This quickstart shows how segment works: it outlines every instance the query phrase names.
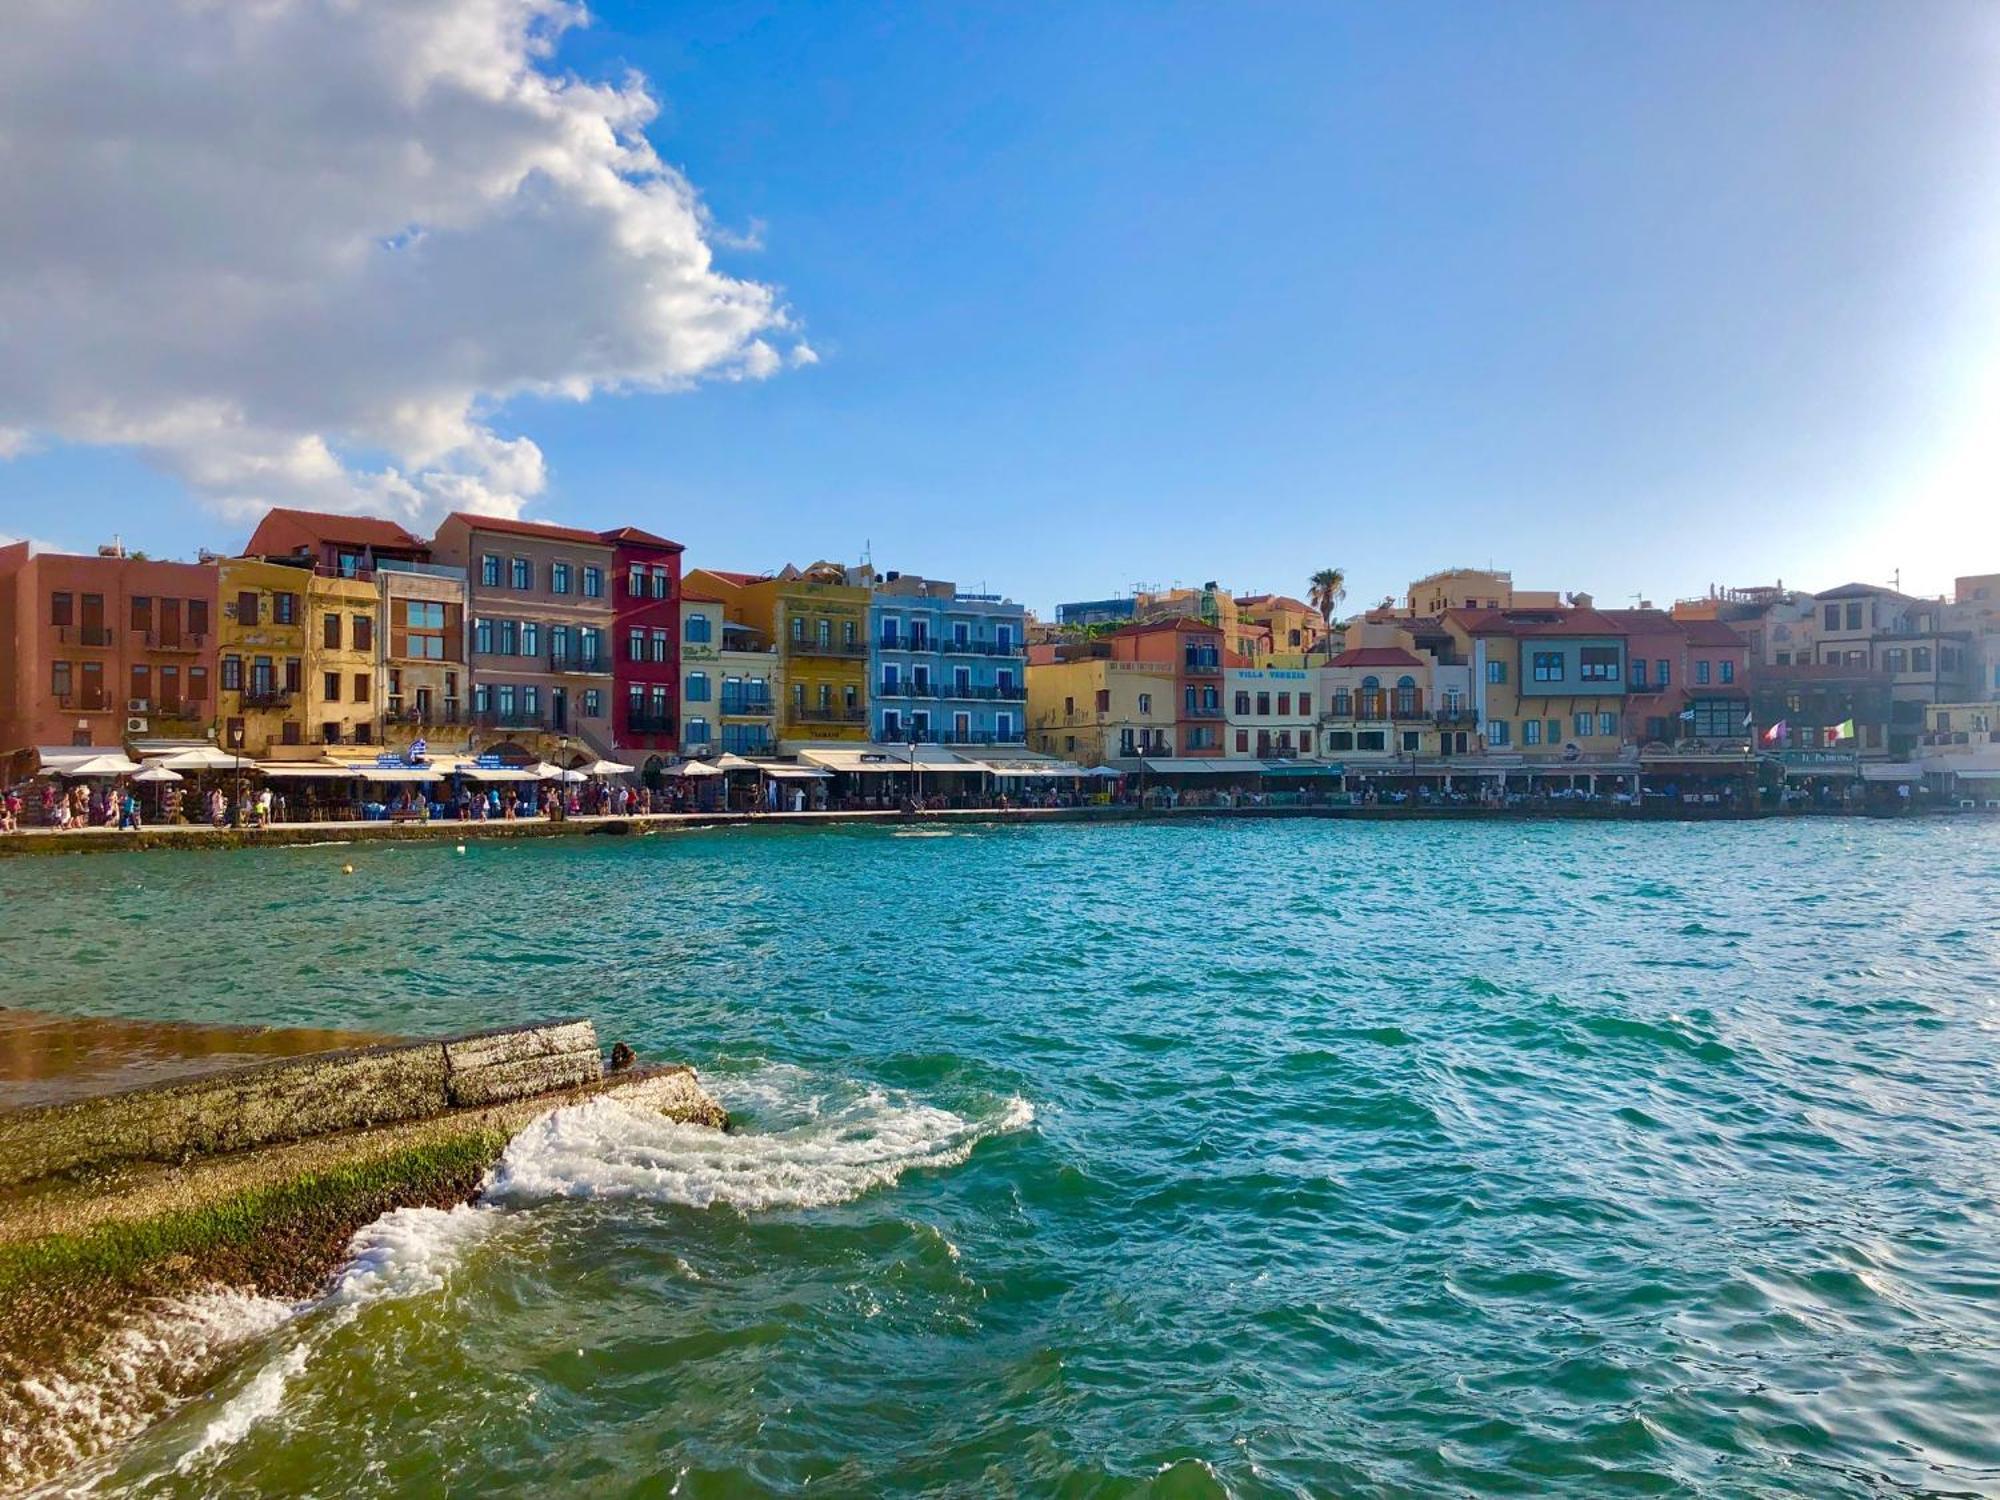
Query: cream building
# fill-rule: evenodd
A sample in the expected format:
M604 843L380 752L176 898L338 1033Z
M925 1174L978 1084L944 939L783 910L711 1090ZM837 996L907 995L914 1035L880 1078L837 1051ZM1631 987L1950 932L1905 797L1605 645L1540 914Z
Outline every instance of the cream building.
M1148 755L1167 757L1175 755L1175 672L1172 662L1125 662L1095 658L1027 666L1029 748L1093 767L1112 759Z

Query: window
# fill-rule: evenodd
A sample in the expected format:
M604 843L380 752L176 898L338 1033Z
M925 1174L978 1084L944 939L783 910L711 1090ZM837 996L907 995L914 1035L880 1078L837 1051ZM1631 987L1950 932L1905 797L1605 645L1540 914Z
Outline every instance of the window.
M1352 731L1329 731L1326 736L1326 749L1330 752L1346 752L1354 749L1354 735Z
M1542 739L1542 721L1535 719L1523 720L1522 733L1522 742L1524 746L1535 746L1540 744Z
M323 700L329 702L338 702L340 698L340 691L341 685L340 674L336 672L324 672L323 677Z
M668 567L660 565L650 567L651 594L653 598L665 600L671 596L671 574Z
M1658 661L1657 684L1661 689L1670 688L1672 678L1671 663L1669 659L1663 658Z
M242 684L242 663L240 657L232 655L221 658L220 666L221 688L226 691L240 691Z
M1298 714L1303 717L1309 717L1312 711L1311 704L1311 695L1307 693L1300 693L1298 700Z
M1533 680L1537 682L1559 682L1565 679L1565 665L1561 651L1537 651L1532 653L1531 662Z
M1735 677L1735 662L1730 659L1724 659L1719 662L1719 679L1722 684L1733 684Z
M1140 693L1138 697L1138 711L1142 714L1150 714L1152 710L1152 698L1150 693Z
M1924 646L1918 646L1911 649L1911 668L1913 672L1930 672L1932 664L1931 659L1932 655L1931 648Z
M1505 747L1510 741L1508 721L1502 720L1493 720L1487 724L1487 739L1490 746Z
M710 619L705 613L691 613L686 618L684 625L684 635L686 642L707 644L711 639L712 624Z
M517 591L525 591L532 588L533 570L529 559L522 557L515 557L510 560L509 584L511 588Z
M494 654L495 650L494 622L490 618L478 617L474 623L474 649L476 653L487 654Z
M646 570L644 566L636 562L629 565L628 572L628 594L633 597L645 597L648 591Z
M284 662L283 683L284 690L289 693L296 693L302 691L302 662L300 658L290 657Z
M298 594L290 592L279 592L273 594L273 623L288 625L298 621Z
M1647 659L1634 657L1629 663L1629 681L1632 686L1638 688L1645 688L1647 680Z
M572 565L566 562L555 562L550 565L550 591L557 595L566 595L572 592Z
M1237 729L1235 736L1235 749L1240 754L1247 754L1249 747L1249 735L1247 730Z
M373 625L372 616L364 615L357 615L352 618L352 637L354 649L363 652L373 652Z
M190 666L187 672L187 701L198 703L207 701L208 696L208 671L204 666Z
M582 570L582 593L584 597L597 598L603 596L603 574L601 568L594 566L585 566Z
M1609 712L1601 712L1598 716L1598 735L1605 737L1613 736L1618 732L1617 716Z
M1277 696L1277 703L1276 710L1279 716L1289 716L1291 711L1290 701L1292 695L1288 692L1279 692Z
M66 591L56 591L51 594L51 607L50 614L51 624L57 626L66 626L74 623L74 595ZM255 595L251 593L250 597L254 605Z
M239 591L237 598L237 619L239 624L254 627L259 623L259 596L255 590Z
M1095 708L1097 713L1101 714L1108 713L1111 707L1111 694L1109 689L1098 689L1095 695Z
M497 621L496 654L514 656L519 654L519 621L504 619Z
M684 740L689 745L706 745L710 738L708 722L704 717L688 717L684 726Z
M1271 712L1271 700L1269 692L1259 692L1256 696L1256 712L1259 717L1268 717Z
M851 619L843 621L843 641L846 646L851 647L857 644L857 622Z
M540 624L534 621L523 621L520 627L520 655L527 657L540 656Z
M1489 660L1486 664L1486 681L1490 684L1505 684L1508 680L1506 662L1497 660Z
M688 702L707 702L710 698L710 679L705 672L696 671L688 673L685 678L684 697Z
M591 687L582 692L582 713L585 717L598 718L603 716L602 691Z
M1775 660L1776 664L1782 666L1791 664L1792 660L1792 653L1788 651L1778 651L1775 655Z
M602 664L605 659L605 653L602 646L601 631L593 627L578 627L576 632L578 657L585 665L593 668Z
M823 649L830 647L832 640L831 621L825 618L820 618L816 623L816 633L817 645Z
M1573 734L1579 738L1588 736L1592 733L1593 715L1586 712L1581 712L1573 715Z
M627 660L633 662L639 662L645 660L646 638L646 631L635 628L628 631L628 643Z
M59 699L67 698L72 694L73 674L72 664L67 661L53 661L51 665L51 691Z
M1579 676L1581 681L1604 682L1617 682L1619 673L1619 648L1615 646L1595 646L1585 645L1579 649Z
M372 703L372 690L371 673L356 673L353 677L353 701L360 703Z
M482 555L480 580L483 587L497 588L500 584L502 563L499 556L492 554Z
M650 645L650 660L656 663L664 663L669 660L671 639L668 631L657 629L651 632Z
M791 639L794 643L803 644L805 640L805 620L803 616L793 616L790 620L790 631Z
M338 614L330 612L323 616L323 645L326 650L337 650L341 648L342 640L341 619Z
M1863 628L1863 606L1861 601L1850 601L1846 607L1846 629L1851 630L1858 630Z
M1234 695L1234 712L1240 716L1247 716L1250 711L1250 696L1248 692L1243 690L1237 690Z
M187 624L189 632L199 638L206 635L209 629L209 612L208 601L201 599L189 599L187 603Z
M1694 664L1694 676L1696 685L1709 685L1711 681L1712 667L1709 659L1699 659Z
M1381 730L1357 731L1356 738L1356 749L1363 751L1380 751L1386 749L1386 732Z
M129 627L135 632L149 632L152 628L152 597L133 595L130 600ZM142 693L133 696L147 696Z

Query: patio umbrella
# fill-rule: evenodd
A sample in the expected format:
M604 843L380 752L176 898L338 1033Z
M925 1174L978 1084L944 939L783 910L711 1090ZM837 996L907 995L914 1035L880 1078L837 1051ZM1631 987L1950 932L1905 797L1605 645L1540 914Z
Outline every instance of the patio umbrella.
M181 751L158 758L154 763L169 770L180 771L213 771L254 770L256 763L248 757L240 756L214 746L202 746Z
M137 783L178 783L186 779L179 773L162 765L154 764L138 772L132 779Z
M544 761L527 768L533 776L541 780L556 780L565 779L565 773L563 768L548 762Z
M607 760L601 759L584 769L586 775L604 777L623 775L632 773L636 767Z
M59 774L71 778L92 778L125 776L140 770L140 766L122 754L116 753L106 753L83 760L62 768Z
M582 770L574 768L568 768L558 771L559 779L566 783L573 784L585 782L590 779L589 774Z
M1098 766L1081 773L1086 776L1096 778L1117 779L1127 774L1109 766Z
M670 774L690 778L703 778L720 776L726 773L718 767L698 761L690 761L674 769Z
M725 752L712 763L718 768L724 771L743 771L760 769L756 763L732 752Z

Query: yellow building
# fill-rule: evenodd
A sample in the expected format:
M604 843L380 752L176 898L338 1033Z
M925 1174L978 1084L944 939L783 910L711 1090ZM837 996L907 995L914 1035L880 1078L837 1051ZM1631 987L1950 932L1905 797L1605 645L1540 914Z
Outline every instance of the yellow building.
M1237 598L1235 602L1241 621L1246 625L1261 625L1270 628L1272 661L1285 663L1288 668L1317 651L1327 633L1326 624L1317 610L1292 596L1266 594Z
M1089 766L1140 755L1174 756L1175 704L1175 666L1169 662L1123 662L1098 657L1050 663L1030 663L1027 668L1028 741L1030 748Z
M278 746L302 746L305 742L304 664L306 635L306 594L312 576L308 568L247 558L229 558L218 563L217 686L218 741L222 748L253 757L262 757Z
M1438 617L1449 609L1560 608L1563 602L1557 592L1516 590L1509 571L1457 567L1439 571L1411 583L1408 594L1408 612L1419 617Z
M305 578L307 612L304 716L309 740L318 745L378 745L383 741L379 702L381 647L380 632L381 595L375 582L309 573Z
M804 570L789 566L776 575L760 576L706 569L692 569L684 577L684 589L720 600L725 620L746 628L777 647L778 734L781 747L824 742L866 742L869 737L868 667L870 590L846 583L845 570L831 563L816 563Z
M1453 655L1468 665L1474 714L1482 730L1486 751L1516 753L1528 760L1610 759L1623 749L1622 723L1627 679L1626 638L1619 624L1592 608L1527 608L1510 610L1447 610L1440 621L1453 643Z

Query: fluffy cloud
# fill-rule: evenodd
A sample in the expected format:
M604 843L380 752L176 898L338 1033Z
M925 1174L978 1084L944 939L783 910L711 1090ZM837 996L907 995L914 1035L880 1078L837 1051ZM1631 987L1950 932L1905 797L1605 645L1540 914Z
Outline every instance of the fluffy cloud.
M705 377L761 378L814 359L769 287L718 272L709 251L714 232L691 185L657 157L641 132L657 109L641 79L589 82L561 71L553 51L584 13L566 0L14 0L0 71L0 460L39 440L131 446L225 511L272 503L379 509L420 521L454 507L513 513L545 487L544 456L531 440L494 431L492 409L512 395L679 389Z

